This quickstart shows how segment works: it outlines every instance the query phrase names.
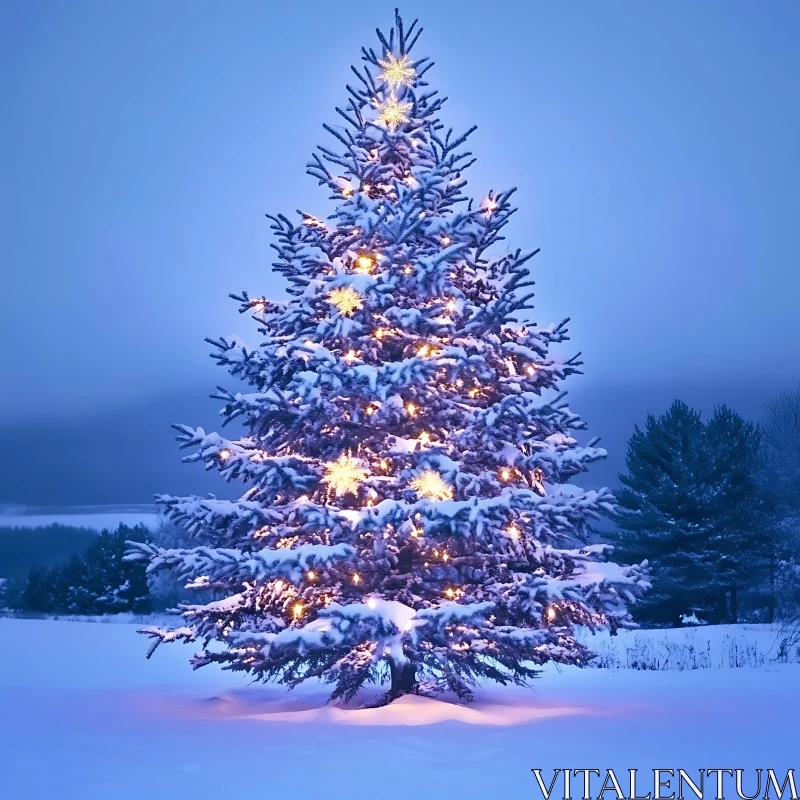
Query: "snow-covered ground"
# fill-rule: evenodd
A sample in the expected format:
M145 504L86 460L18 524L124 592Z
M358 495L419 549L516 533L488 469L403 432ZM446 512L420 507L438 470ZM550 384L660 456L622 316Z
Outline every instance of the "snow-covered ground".
M0 505L0 526L31 528L56 524L88 528L99 531L106 529L113 530L121 523L131 526L142 524L152 530L157 530L159 523L159 517L153 505L136 505L106 506L76 506L60 508L46 508L12 505Z
M677 671L547 668L533 689L487 687L470 707L413 697L378 710L344 710L324 705L325 690L313 685L288 693L281 687L248 686L246 678L208 667L193 673L187 663L190 646L162 646L150 661L144 659L146 644L130 624L0 619L0 797L93 800L213 797L358 798L541 798L530 768L591 768L623 770L630 768L797 768L796 728L800 710L800 666L795 664Z

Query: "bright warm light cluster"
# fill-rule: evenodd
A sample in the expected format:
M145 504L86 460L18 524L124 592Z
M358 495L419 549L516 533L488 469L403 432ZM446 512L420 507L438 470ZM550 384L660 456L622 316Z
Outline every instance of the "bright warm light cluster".
M413 479L410 484L411 488L416 491L419 496L438 501L451 499L453 495L453 489L441 476L437 471L428 469Z
M363 300L360 294L351 287L347 286L333 289L328 296L328 300L331 304L336 306L342 316L350 316L355 311L363 307Z
M408 102L402 102L391 96L388 100L378 106L380 113L376 121L386 126L393 134L399 126L409 121L409 113L413 105Z
M393 90L400 86L411 86L416 78L416 71L409 60L407 54L398 59L393 54L388 54L385 60L378 62L381 68L380 76L390 87Z
M356 492L368 474L359 461L343 454L336 461L325 464L326 471L323 480L333 491L337 497Z

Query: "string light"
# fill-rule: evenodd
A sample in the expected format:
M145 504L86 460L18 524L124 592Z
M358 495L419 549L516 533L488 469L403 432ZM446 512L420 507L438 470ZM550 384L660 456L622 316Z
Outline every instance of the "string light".
M516 540L520 537L520 530L516 525L512 524L506 530L506 532L511 539Z
M410 482L410 486L419 496L428 498L437 501L441 501L451 499L453 495L453 490L451 486L445 482L439 473L430 469L425 471L416 477Z
M387 460L386 459L382 459L379 463L379 465L380 469L385 470L383 471L387 470L389 465Z
M223 449L219 451L218 455L221 461L222 460L227 460L231 455L231 451L227 449Z
M352 185L348 183L341 187L341 192L344 197L348 198L353 195L355 191Z
M264 311L266 307L265 301L260 300L251 302L251 306L255 312L259 313Z
M346 361L351 362L357 359L358 355L356 351L351 349L346 353L345 358Z
M352 576L352 582L357 585L361 582L361 577L358 573L354 573Z
M393 90L400 86L411 86L416 78L416 72L408 58L408 55L404 55L400 58L395 58L392 54L388 54L386 59L378 62L381 69L380 77Z
M537 371L536 367L533 365L528 365L526 369L527 373L530 375L536 375Z
M398 101L394 95L391 95L387 101L382 104L378 104L378 108L380 113L376 121L386 126L392 134L399 126L409 121L409 113L412 107L412 103Z
M306 577L311 581L315 580L317 576L315 572L313 570L309 570L306 574Z
M360 188L362 192L367 194L371 191L372 187L370 184L366 183L363 183Z
M368 471L362 467L360 462L355 459L343 454L336 461L325 464L326 471L323 480L334 492L338 498L349 493L355 493L364 479L368 476Z
M423 357L427 356L428 355L430 351L430 347L426 344L426 345L421 346L418 351L418 356Z
M363 273L370 274L375 266L375 259L369 255L363 254L356 259L357 266L356 271Z
M416 406L413 402L409 402L406 406L406 410L410 417L416 415L417 411L417 407Z
M363 300L360 294L351 287L347 286L333 289L328 296L328 302L336 306L340 314L344 316L350 316L355 311L363 307Z
M403 271L405 275L409 275L413 273L413 268L411 264L408 264L404 265Z
M454 312L456 309L456 303L455 299L450 299L447 303L446 307L448 312Z
M357 227L356 227L351 230L352 235L356 235L360 234L360 229Z
M452 240L450 237L445 235L441 237L441 244L446 247L447 246L451 244Z
M293 618L298 619L302 616L304 609L304 605L299 602L294 604L293 609Z
M511 476L511 473L509 469L505 468L500 471L500 476L502 480L506 481L510 480Z
M490 215L497 209L498 205L497 201L491 197L486 197L483 202L483 208L486 212L487 216Z
M548 620L549 621L553 621L555 619L556 615L556 611L554 607L550 606L547 610L546 612L546 616Z
M426 431L424 431L419 434L418 440L421 444L421 445L425 446L429 444L431 440L431 435Z

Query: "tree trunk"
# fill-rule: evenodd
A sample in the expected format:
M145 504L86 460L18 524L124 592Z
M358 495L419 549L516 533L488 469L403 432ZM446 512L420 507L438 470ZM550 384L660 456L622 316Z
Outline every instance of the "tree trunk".
M416 684L416 672L413 664L407 661L399 665L391 660L391 685L390 696L394 699L408 693L412 692Z

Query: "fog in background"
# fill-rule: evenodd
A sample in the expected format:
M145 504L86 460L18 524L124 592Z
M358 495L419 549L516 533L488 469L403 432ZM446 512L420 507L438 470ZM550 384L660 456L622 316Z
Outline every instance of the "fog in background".
M205 399L217 383L236 386L208 357L204 336L238 334L255 342L254 329L226 296L241 289L281 298L282 284L271 273L267 211L326 213L326 194L303 170L315 144L327 142L320 123L334 122L361 45L375 45L373 27L391 25L394 3L118 2L6 2L0 11L0 270L0 441L0 502L43 504L148 502L154 492L231 492L196 465L183 467L168 424L175 421L215 429L218 403ZM586 373L567 382L570 403L611 452L608 461L591 469L585 484L614 483L632 427L678 397L706 411L724 401L756 420L771 394L800 381L800 293L795 236L800 201L800 48L800 5L792 2L690 2L627 4L437 2L403 4L405 17L420 16L425 30L416 52L434 57L431 83L450 99L442 118L457 129L480 125L469 146L479 159L468 175L473 196L516 184L520 209L508 229L509 245L543 250L532 262L540 325L572 316L572 340L564 355L582 350Z

